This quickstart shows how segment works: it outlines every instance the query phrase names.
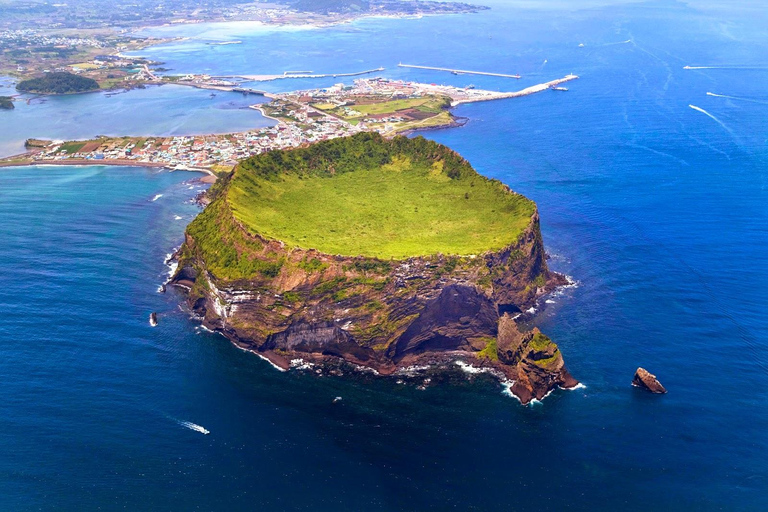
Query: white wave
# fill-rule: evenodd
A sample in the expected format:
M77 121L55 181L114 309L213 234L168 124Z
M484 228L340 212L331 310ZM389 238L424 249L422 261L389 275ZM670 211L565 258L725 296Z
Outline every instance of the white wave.
M395 373L397 375L402 375L411 376L416 373L429 369L431 367L428 365L419 366L415 365L410 366L398 369Z
M530 407L531 406L538 405L543 405L543 400L549 396L551 395L554 390L555 389L553 389L543 396L541 400L534 398L529 402Z
M468 374L495 373L493 369L489 368L477 367L470 365L464 361L458 360L454 363L461 368L461 370Z
M308 362L301 358L300 358L290 360L290 365L292 369L303 370L309 370L315 367L315 363Z
M180 425L189 429L200 433L206 435L210 434L210 431L199 425L188 421L178 420L178 422Z
M174 218L176 220L182 220L182 217L178 215L175 215Z
M710 92L705 93L709 96L714 97L729 99L748 102L760 104L764 105L768 105L768 101L765 101L748 98L726 95L718 94Z
M587 387L586 385L582 383L578 383L576 386L569 388L562 388L562 387L559 389L563 389L567 391L572 391L582 389L586 389Z
M283 368L282 368L274 363L266 357L259 353L255 351L239 347L240 348L245 351L254 353L256 355L270 364L272 367L281 372L286 372L287 370Z
M568 283L567 285L562 286L562 288L575 288L579 287L580 283L579 281L575 280L572 276L568 275L564 275Z
M545 300L545 303L548 304L555 304L556 302L557 301L550 299Z
M515 381L511 380L506 380L502 382L502 394L515 399L522 404L521 399L511 391L513 385L514 385Z
M158 201L157 200L162 197L163 197L163 194L157 194L153 197L152 202Z
M179 248L177 248L172 251L174 252L167 253L164 262L168 267L169 271L168 272L168 276L169 280L174 276L178 268L178 262L173 259L174 256Z
M355 371L363 373L371 373L377 376L381 375L380 374L376 369L365 366L359 365L353 365Z

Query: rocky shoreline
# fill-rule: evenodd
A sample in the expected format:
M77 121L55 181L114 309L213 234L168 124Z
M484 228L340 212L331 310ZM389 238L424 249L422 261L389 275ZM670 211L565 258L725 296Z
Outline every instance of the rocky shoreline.
M288 370L298 362L324 366L333 365L342 360L385 376L395 376L405 368L446 366L461 361L470 366L484 370L498 378L524 404L541 399L558 387L568 389L580 384L567 370L557 345L539 331L522 332L515 321L557 288L570 284L564 276L548 270L540 236L538 215L534 215L529 228L519 242L497 253L485 255L484 263L489 266L509 265L510 255L524 251L528 254L518 262L516 272L497 278L495 293L472 282L477 276L463 275L452 280L439 279L407 299L384 306L397 314L402 322L389 337L395 340L386 350L364 344L355 336L362 331L354 326L372 321L349 311L352 304L319 300L305 312L294 315L269 315L276 305L284 305L285 295L255 293L255 282L224 285L205 269L204 262L190 258L190 250L194 252L195 240L189 237L174 257L180 264L170 284L186 290L188 305L206 328L222 334L239 348L259 355L279 369ZM430 260L413 259L399 264L390 274L393 280L391 293L408 281L429 280L424 271L439 273L441 265ZM282 251L281 256L300 261L307 260L307 251L281 249L281 243L262 239L271 251ZM355 261L311 252L311 257L334 263L338 269ZM528 285L531 273L546 276L537 288ZM324 317L328 319L313 322L311 318Z

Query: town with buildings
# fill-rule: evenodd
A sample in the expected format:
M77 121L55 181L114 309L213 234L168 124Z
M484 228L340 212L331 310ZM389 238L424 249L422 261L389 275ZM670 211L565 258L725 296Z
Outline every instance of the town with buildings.
M376 132L389 136L420 130L457 126L461 121L451 114L450 108L463 103L517 97L558 88L560 83L578 78L570 76L510 93L502 93L467 87L457 87L378 78L356 79L352 85L339 84L326 88L278 94L262 93L271 101L250 106L275 122L273 126L229 134L167 137L105 137L83 141L53 141L27 140L27 153L0 160L0 166L40 163L65 164L97 162L107 164L161 166L179 169L195 169L214 173L230 171L239 160L271 150L291 148L366 131ZM198 80L201 86L209 77L188 77L190 81Z

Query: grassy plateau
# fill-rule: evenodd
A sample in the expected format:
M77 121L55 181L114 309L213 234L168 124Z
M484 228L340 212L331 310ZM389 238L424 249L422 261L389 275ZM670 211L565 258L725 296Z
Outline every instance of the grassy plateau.
M462 158L448 148L422 138L410 139L399 137L389 140L374 134L361 134L353 137L324 142L303 149L267 153L242 162L235 171L219 200L226 200L233 215L249 230L266 238L281 240L290 247L313 248L328 254L396 259L436 254L471 255L500 249L514 242L529 224L535 209L533 202L508 190L502 183L481 176Z

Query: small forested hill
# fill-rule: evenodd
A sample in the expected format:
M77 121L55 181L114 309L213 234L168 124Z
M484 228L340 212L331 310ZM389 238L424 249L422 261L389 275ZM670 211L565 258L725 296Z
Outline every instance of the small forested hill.
M28 92L42 94L65 94L92 91L100 89L98 83L93 79L76 75L68 72L51 72L41 77L22 81L17 84L16 89L22 92Z
M9 110L15 108L11 97L4 96L0 96L0 109L5 109Z

